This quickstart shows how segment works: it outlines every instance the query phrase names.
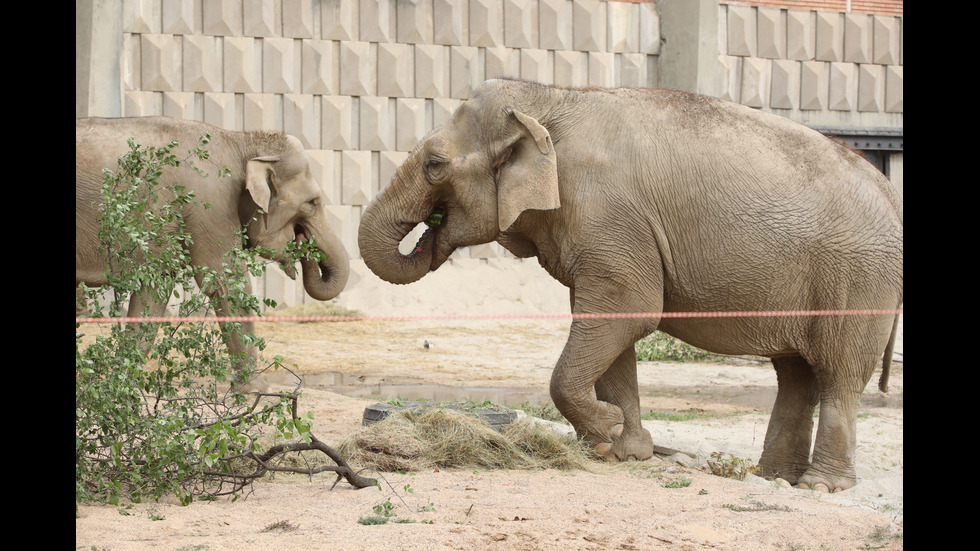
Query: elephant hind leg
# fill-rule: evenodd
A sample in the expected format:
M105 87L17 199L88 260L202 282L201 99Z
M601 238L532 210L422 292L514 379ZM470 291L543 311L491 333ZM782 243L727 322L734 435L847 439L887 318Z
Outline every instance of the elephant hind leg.
M770 419L765 439L763 452L760 460L761 474L768 477L781 477L794 485L810 467L810 451L813 429L813 414L820 398L816 375L811 365L802 356L785 356L771 359L777 374L777 396Z

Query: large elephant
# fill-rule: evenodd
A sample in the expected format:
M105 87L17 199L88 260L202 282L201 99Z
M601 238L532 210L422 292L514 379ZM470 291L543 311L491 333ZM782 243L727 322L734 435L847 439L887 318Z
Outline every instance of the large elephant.
M182 215L193 241L189 246L191 263L219 271L227 253L241 242L235 234L245 228L248 246L276 250L278 262L287 243L296 240L314 240L326 261L301 260L304 288L316 300L331 300L345 288L349 273L349 256L327 220L319 186L312 173L308 155L297 138L280 132L264 131L232 131L197 122L163 117L134 118L76 118L76 285L100 286L107 283L105 259L99 240L98 206L103 200L100 189L103 167L116 172L118 157L128 151L127 139L133 136L140 145L159 147L176 140L180 147L190 151L206 133L212 138L206 146L214 169L208 177L203 177L185 162L179 167L166 167L160 179L161 184L179 183L195 194L195 203L183 206ZM166 304L146 304L135 292L129 304L129 316L138 316L147 305L155 315L161 314ZM255 358L256 348L245 346L237 333L229 332L226 341L232 355L245 353ZM235 315L227 301L217 300L214 306L217 315ZM296 274L294 265L282 264L283 270L293 279ZM230 177L218 177L217 170L225 166L231 171ZM242 322L242 330L251 333L255 328L253 322Z
M380 278L392 283L410 283L439 268L456 248L495 240L518 257L537 257L542 266L569 289L573 316L569 337L552 375L550 390L555 405L597 452L611 460L646 459L654 452L650 434L641 425L633 342L658 329L711 352L770 356L779 386L760 462L764 472L807 487L833 491L855 485L856 412L861 394L893 336L897 315L699 318L660 317L661 312L899 309L903 295L903 219L901 201L891 183L859 154L795 122L718 99L667 89L567 89L501 78L483 83L446 124L425 136L362 215L358 240L363 260ZM410 254L399 253L398 242L423 220L431 225ZM651 313L619 320L578 314ZM814 409L820 413L812 461L810 451Z

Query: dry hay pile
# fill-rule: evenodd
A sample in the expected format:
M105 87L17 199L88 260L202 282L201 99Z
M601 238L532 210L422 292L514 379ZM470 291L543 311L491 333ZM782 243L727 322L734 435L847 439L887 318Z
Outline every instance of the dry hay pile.
M413 471L436 468L561 469L586 469L591 458L588 449L580 442L542 426L527 418L511 423L499 433L481 419L463 412L450 409L421 408L396 413L373 425L363 428L340 444L338 451L354 466L374 469L380 472Z

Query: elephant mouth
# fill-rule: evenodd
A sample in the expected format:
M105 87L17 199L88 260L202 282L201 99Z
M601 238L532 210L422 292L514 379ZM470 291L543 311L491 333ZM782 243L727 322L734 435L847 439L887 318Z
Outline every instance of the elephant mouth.
M289 278L295 281L297 273L295 263L289 263L281 256L279 263L280 267ZM302 225L296 224L293 229L295 235L294 242L298 244L307 242L309 241L308 232Z

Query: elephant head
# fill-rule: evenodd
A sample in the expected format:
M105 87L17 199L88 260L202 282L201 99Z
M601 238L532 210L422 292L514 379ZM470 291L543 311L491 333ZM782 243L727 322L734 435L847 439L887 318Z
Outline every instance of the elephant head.
M471 98L458 108L449 122L426 135L396 172L391 181L364 211L358 237L361 254L367 266L379 277L391 283L412 283L443 264L456 248L494 241L527 210L546 210L559 208L557 161L552 139L547 129L533 117L514 108L506 100L506 94L485 94L494 85L489 81ZM425 221L429 227L409 254L402 254L397 246L416 226Z
M247 196L260 210L244 208L246 212L254 213L247 223L248 245L276 251L274 258L289 277L295 279L296 271L293 265L284 262L283 252L289 242L313 240L326 259L319 263L313 260L301 259L304 286L308 294L316 300L329 300L338 295L345 286L349 275L348 255L337 237L330 229L319 186L311 172L308 156L298 138L284 134L285 146L281 154L256 156L247 161L245 172L245 187Z

